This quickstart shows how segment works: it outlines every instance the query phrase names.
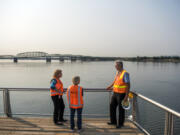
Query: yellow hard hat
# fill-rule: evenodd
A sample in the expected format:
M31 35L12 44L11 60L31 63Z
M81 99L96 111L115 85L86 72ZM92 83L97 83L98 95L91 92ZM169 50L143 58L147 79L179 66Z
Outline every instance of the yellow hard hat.
M133 93L131 92L129 92L128 96L129 98L133 98Z

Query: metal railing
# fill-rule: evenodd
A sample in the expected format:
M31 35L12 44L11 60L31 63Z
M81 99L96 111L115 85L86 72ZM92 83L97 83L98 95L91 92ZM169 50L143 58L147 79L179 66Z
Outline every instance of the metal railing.
M157 134L158 131L154 132L151 132L152 129L145 128L145 124L142 124L141 122L143 118L143 117L139 115L139 114L145 110L145 108L150 109L149 114L156 110L155 109L153 111L153 107L159 108L155 111L160 110L161 110L161 113L159 113L162 121L165 121L160 125L164 128L163 132L160 132L160 134L169 135L173 135L178 134L180 133L179 128L180 125L178 125L180 122L180 113L177 112L161 104L140 94L133 92L133 99L131 100L132 106L131 110L128 113L133 116L128 120L130 120L146 134ZM4 114L8 117L12 117L13 114L11 110L10 93L10 91L33 91L31 92L38 91L49 91L49 89L47 88L0 88L0 92L1 90L3 93L3 98ZM87 88L83 90L86 92L105 92L109 93L109 103L110 101L111 95L111 91L109 91L103 88L96 88L90 89L92 88ZM33 113L21 113L24 115L36 115ZM145 123L148 124L151 119L152 116L146 116L144 117L149 117L149 121ZM146 105L144 105L140 110L140 106L141 106L146 103ZM45 114L39 114L43 116ZM93 114L97 116L99 115L97 114ZM174 132L174 129L178 131ZM175 120L179 119L178 121ZM65 91L67 90L65 89L64 89ZM147 113L149 111L145 112ZM156 122L158 121L157 119Z
M146 113L148 113L150 114L146 116L149 117L148 122L154 126L151 127L155 128L158 128L164 126L164 130L162 131L160 131L160 128L158 134L157 131L155 132L151 132L153 129L149 129L149 131L151 134L157 134L171 135L180 134L180 125L175 124L178 128L175 130L178 130L175 134L174 129L174 125L175 123L174 120L176 116L176 120L180 122L180 113L177 112L157 102L142 95L137 93L133 92L134 97L133 98L133 111L132 113L133 117L133 121L137 126L141 126L143 125L143 129L145 125L145 124L139 124L140 120L138 120L140 116L140 115L138 116L138 113L140 113L140 111L145 112L144 109L145 110L148 106L148 111L147 109ZM143 106L143 109L140 110L138 106ZM141 103L145 104L147 105L137 105ZM156 118L153 119L152 116L153 114ZM137 99L142 100L138 102ZM158 118L158 117L160 114L161 118ZM146 132L147 131L148 134L148 130L146 128ZM149 121L153 121L152 123ZM162 118L163 116L165 118ZM158 113L159 115L157 115Z
M41 116L50 116L53 114L37 113L12 113L12 103L11 105L12 101L10 99L10 92L39 92L37 91L41 92L45 92L43 91L49 92L49 89L47 88L0 88L0 91L2 91L3 99L4 113L2 114L4 114L8 117L12 117L12 115L24 115ZM90 89L92 88L85 88L87 89L82 89L86 92L91 92L95 93L94 92L98 93L101 92L108 93L109 95L109 100L110 102L111 95L111 91L106 90L102 88ZM107 117L108 115L97 114L97 113L95 114L82 114L85 116L102 116ZM67 89L68 88L64 88L65 93ZM68 115L67 113L66 115Z

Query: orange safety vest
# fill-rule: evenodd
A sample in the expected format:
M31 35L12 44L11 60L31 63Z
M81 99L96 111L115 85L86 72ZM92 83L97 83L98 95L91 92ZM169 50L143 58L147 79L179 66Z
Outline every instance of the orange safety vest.
M126 93L127 84L125 82L124 84L123 77L126 72L126 70L123 70L119 75L117 72L115 79L113 87L113 91L116 93Z
M63 90L64 92L63 87L63 82L62 84L61 80L55 78L53 79L56 79L57 82L55 86L55 90L51 89L50 90L51 96L62 95L63 95Z
M69 105L70 108L74 108L75 109L84 107L83 106L83 100L82 91L82 87L81 87L77 85L71 85L67 90L67 98Z

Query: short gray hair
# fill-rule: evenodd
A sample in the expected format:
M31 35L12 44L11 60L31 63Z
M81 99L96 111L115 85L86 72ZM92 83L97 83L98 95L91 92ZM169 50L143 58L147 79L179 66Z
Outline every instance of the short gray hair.
M123 68L123 62L121 60L117 60L114 62L119 64L117 65L121 65Z

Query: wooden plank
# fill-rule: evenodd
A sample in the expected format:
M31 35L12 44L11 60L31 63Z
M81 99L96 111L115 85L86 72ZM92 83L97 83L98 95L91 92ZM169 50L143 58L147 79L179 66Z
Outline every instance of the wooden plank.
M52 118L12 118L0 117L0 135L5 135L3 134L10 135L31 135L29 134L36 135L55 135L62 134L64 135L79 134L77 131L74 133L72 133L70 129L70 125L69 121L60 126L54 125L52 121ZM125 122L125 126L124 127L120 129L116 129L115 126L111 126L106 124L108 120L106 119L84 119L83 122L83 130L80 134L85 135L96 135L94 134L103 135L120 135L118 134L125 135L144 135L140 130L136 128L136 126L132 123L128 121Z

